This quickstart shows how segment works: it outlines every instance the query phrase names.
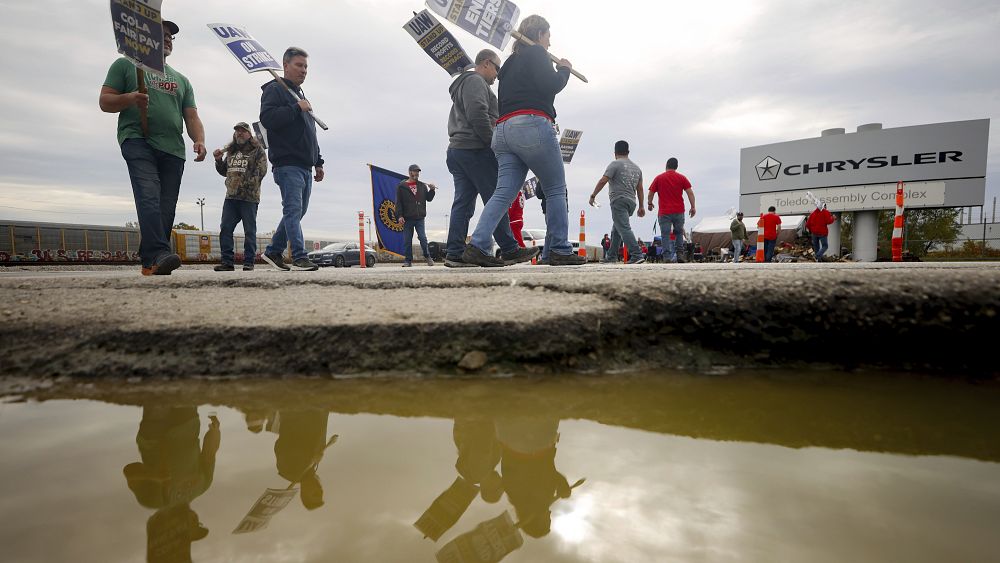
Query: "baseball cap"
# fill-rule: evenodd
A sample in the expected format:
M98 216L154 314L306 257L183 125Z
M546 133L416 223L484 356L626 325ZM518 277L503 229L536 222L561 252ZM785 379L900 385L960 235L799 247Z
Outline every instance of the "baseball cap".
M169 31L170 35L175 35L179 33L179 28L176 23L168 20L163 20L162 23L164 30Z
M408 171L421 171L420 167L416 164L411 164L408 169Z
M251 132L251 129L248 123L244 122L239 122L234 125L234 130L240 128L244 129L249 132Z

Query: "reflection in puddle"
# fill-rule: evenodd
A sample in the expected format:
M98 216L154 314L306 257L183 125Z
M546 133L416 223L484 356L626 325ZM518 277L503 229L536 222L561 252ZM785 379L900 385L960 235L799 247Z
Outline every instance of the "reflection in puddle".
M7 561L436 561L461 563L487 561L979 561L994 558L1000 545L994 532L1000 517L1000 475L996 385L881 379L850 380L816 378L806 384L765 378L640 378L486 382L276 382L254 386L217 383L208 388L157 390L90 389L80 401L70 392L39 397L46 402L0 404L0 540Z

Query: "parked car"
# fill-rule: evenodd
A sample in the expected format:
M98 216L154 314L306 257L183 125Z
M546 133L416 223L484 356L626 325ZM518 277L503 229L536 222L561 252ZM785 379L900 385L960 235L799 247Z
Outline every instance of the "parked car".
M546 229L522 229L522 237L527 247L531 247L533 241L537 247L541 248L544 247L544 241L546 234ZM579 251L579 240L569 240L575 254Z
M308 258L321 267L329 266L340 267L349 267L353 265L360 265L360 247L359 243L350 242L332 243L321 249L313 251L308 253ZM366 267L374 267L377 259L377 253L372 247L366 244Z

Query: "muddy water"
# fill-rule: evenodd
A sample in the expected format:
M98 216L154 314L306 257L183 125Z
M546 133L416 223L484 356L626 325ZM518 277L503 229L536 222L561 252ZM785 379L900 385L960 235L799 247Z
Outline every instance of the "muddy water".
M997 561L1000 556L1000 385L894 376L760 373L717 376L655 375L485 381L352 381L69 383L11 394L0 405L0 538L3 561L455 561L633 562L643 561Z

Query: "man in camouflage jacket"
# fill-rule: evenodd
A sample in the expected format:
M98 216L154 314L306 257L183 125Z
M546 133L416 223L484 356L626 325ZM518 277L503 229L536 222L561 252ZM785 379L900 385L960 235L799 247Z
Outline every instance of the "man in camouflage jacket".
M213 151L217 171L225 177L226 193L220 229L221 264L215 267L215 271L233 271L235 259L234 252L234 232L236 225L242 221L245 234L243 270L253 270L257 250L256 237L256 218L260 197L260 184L268 168L266 152L253 136L247 123L241 122L234 126L233 141L224 148Z

